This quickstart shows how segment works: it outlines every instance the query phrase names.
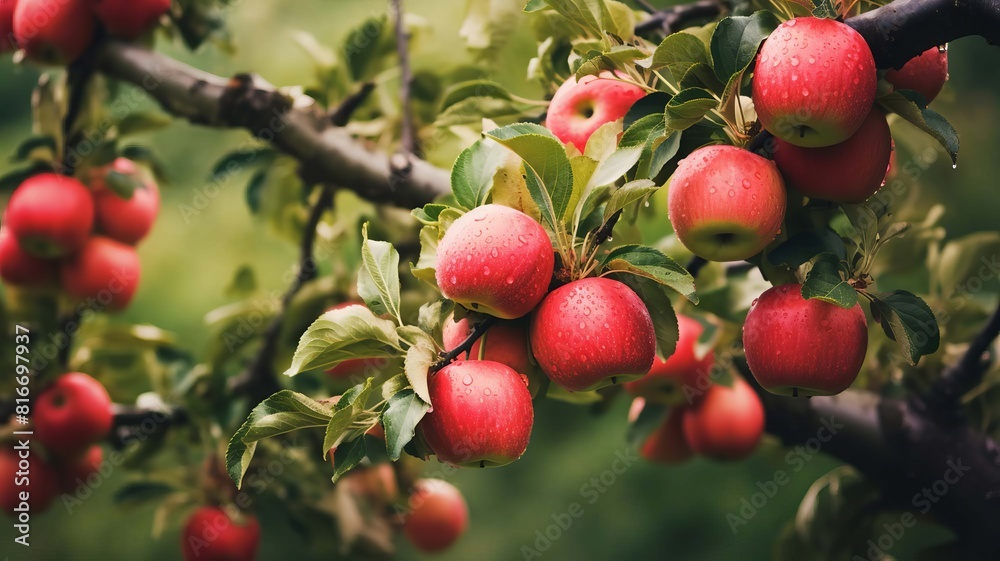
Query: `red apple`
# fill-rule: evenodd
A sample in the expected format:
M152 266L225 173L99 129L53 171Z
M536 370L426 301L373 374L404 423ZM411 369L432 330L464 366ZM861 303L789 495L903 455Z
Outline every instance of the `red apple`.
M661 464L678 464L686 461L693 457L693 453L686 440L683 429L683 417L686 406L678 406L670 409L663 423L652 432L646 439L640 449L640 455L648 461Z
M15 450L8 444L0 453L0 508L9 515L16 518L25 513L29 516L44 511L58 493L58 476L55 470L32 450Z
M685 440L695 453L717 460L736 460L749 456L755 449L763 433L765 425L765 412L759 397L747 383L739 378L735 378L732 387L717 385L710 387L703 399L683 412L683 427Z
M123 158L117 158L111 165L95 170L89 184L93 191L96 219L96 228L102 233L113 239L133 246L146 237L154 223L160 207L160 197L158 188L153 178L144 176L133 161ZM107 187L105 177L111 172L134 177L139 184L129 199L123 198Z
M85 487L91 483L87 482L91 475L98 473L104 460L103 449L98 445L93 445L82 456L67 463L62 467L60 475L60 487L63 493L73 494L81 487Z
M379 370L379 364L384 359L350 359L339 363L325 372L333 378L340 380L350 380L356 377L366 378L376 374ZM363 306L363 304L352 302L344 302L328 309L327 311L331 311L345 308L353 306Z
M184 561L251 561L255 558L260 539L260 527L256 517L244 513L242 522L235 521L220 507L202 506L188 518L181 535L182 540L181 547Z
M73 61L83 54L93 38L96 26L89 0L19 0L14 12L13 28L16 41L30 59L45 64L65 65Z
M697 343L704 330L703 326L696 320L678 313L679 337L675 352L665 360L657 357L649 373L637 380L626 384L626 389L633 395L660 401L674 401L683 388L696 389L701 385L705 385L714 364L714 352L710 351L699 357L696 350Z
M811 17L799 17L784 22L766 39L758 55L754 72L752 96L757 116L763 127L777 137L799 146L812 147L830 146L844 141L858 129L871 110L875 99L877 84L876 68L872 54L863 37L852 28L836 20Z
M472 346L469 355L469 360L478 360L482 344L485 339L486 348L483 352L484 360L498 362L508 366L517 372L523 374L528 374L531 367L528 352L528 345L527 326L525 322L517 321L506 321L497 323L488 330L485 335ZM455 322L453 318L448 318L443 327L443 342L445 349L453 349L459 346L470 334L472 329L467 317Z
M788 185L810 197L841 203L862 203L880 189L886 176L892 150L892 139L887 121L880 109L874 108L856 133L843 142L831 146L816 148L803 148L776 138L773 158Z
M570 391L584 391L637 379L649 372L655 356L655 335L650 314L641 299L625 284L608 278L585 278L565 285L551 292L540 304L532 319L530 335L532 351L539 365L553 382Z
M17 49L14 39L13 30L13 16L17 0L0 0L0 53Z
M456 361L430 376L429 387L432 408L420 422L418 426L426 442L440 461L459 466L493 467L507 464L519 458L527 448L533 422L533 410L526 377L500 363L488 361Z
M700 148L681 161L670 180L668 190L668 214L676 234L685 247L700 257L714 261L731 261L747 259L763 250L775 237L779 231L785 214L786 194L783 180L774 163L744 149L726 145L715 145Z
M92 0L94 12L111 35L128 39L135 39L154 26L157 20L170 9L171 0Z
M790 284L772 288L763 293L750 307L743 329L743 342L748 366L756 379L764 389L779 395L833 395L841 392L851 385L860 371L867 351L868 333L865 315L859 303L848 310L817 299L803 299L800 284Z
M94 220L94 207L91 195L85 186L75 179L55 174L47 173L28 178L13 192L5 214L7 227L23 249L29 253L41 257L61 257L77 250L83 246L91 232ZM29 0L23 0L18 6L22 6Z
M458 219L450 226L438 245L437 256L436 281L444 296L468 308L504 319L514 319L529 313L547 292L554 268L554 254L550 239L541 225L524 213L502 205L490 204L473 209Z
M25 252L6 228L0 228L0 278L9 285L39 287L54 284L58 276L57 262L35 257Z
M404 534L417 549L429 553L440 552L451 546L467 529L469 515L467 505L459 490L447 482L436 479L422 479L416 481L409 502L410 509L405 518L403 528Z
M646 95L646 91L636 85L617 79L613 73L606 71L597 76L591 75L583 77L578 83L574 76L562 84L555 93L549 105L545 124L559 140L566 144L573 144L580 152L584 151L589 138L600 126L623 118L634 103Z
M140 275L140 262L134 248L108 238L95 236L90 239L79 252L66 259L61 265L60 276L63 289L71 296L80 300L92 300L92 304L96 309L121 310L128 306L138 286Z
M911 59L898 70L892 69L888 70L885 77L897 90L912 90L921 94L928 103L936 98L948 77L948 60L946 48L932 47L918 56Z
M86 374L74 372L61 376L50 386L40 393L34 408L33 419L36 438L53 454L62 458L70 458L80 455L92 445L107 435L112 426L112 403L109 395L101 383Z

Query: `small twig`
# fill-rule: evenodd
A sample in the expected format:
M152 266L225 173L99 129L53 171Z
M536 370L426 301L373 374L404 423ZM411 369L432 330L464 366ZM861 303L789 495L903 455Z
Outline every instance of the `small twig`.
M330 115L330 120L333 125L338 126L345 126L349 121L354 112L359 108L375 89L375 84L372 82L366 82L361 85L360 89L344 98L337 107Z
M188 422L187 411L179 407L173 407L166 411L157 409L147 409L128 405L114 404L112 430L108 438L113 448L120 449L132 442L144 441L164 429Z
M988 368L989 363L983 360L983 356L1000 333L1000 306L997 307L983 328L972 342L960 360L942 372L924 399L925 402L943 412L953 411L956 407L960 398L980 383L984 374Z
M249 395L254 405L279 389L281 389L272 365L278 348L279 336L286 312L292 300L304 284L315 278L317 274L313 251L318 224L324 212L332 205L334 192L333 186L326 183L312 208L300 244L300 257L296 277L283 296L281 309L271 321L262 335L263 343L248 369L243 373L230 381L229 388L233 393L245 393Z
M401 73L400 99L401 107L401 147L403 152L408 155L415 154L415 140L411 96L412 70L410 65L409 50L409 37L405 31L404 18L404 9L401 0L391 0L393 10L395 14L395 32L397 44L397 52Z
M498 319L493 316L487 316L484 320L476 324L469 336L463 342L453 349L440 354L441 359L432 365L431 369L431 373L437 372L449 364L464 353L469 353L476 342L492 327L497 323Z
M613 229L622 215L622 211L620 210L615 213L600 227L594 231L593 247L596 248L613 237Z

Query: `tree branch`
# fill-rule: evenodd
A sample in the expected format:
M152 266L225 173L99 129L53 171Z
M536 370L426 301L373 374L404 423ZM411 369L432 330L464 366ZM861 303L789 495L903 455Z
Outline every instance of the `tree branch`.
M375 89L375 84L372 82L364 82L358 90L342 100L336 109L330 113L330 122L336 126L345 126L349 121L353 114Z
M303 285L316 277L317 271L313 253L317 228L323 214L333 203L334 187L328 184L323 186L318 198L312 207L300 244L300 254L296 277L283 296L281 308L268 325L262 336L262 344L260 349L247 370L230 381L230 390L236 393L247 393L254 405L280 389L280 385L274 372L273 363L277 352L280 333L288 307Z
M637 35L646 35L658 31L664 35L668 35L702 20L710 21L729 9L727 5L721 0L699 0L694 2L670 6L652 13L651 17L639 23L635 30Z
M1000 304L976 338L972 341L960 360L945 370L932 386L925 398L926 403L942 412L956 411L959 399L982 381L983 374L988 370L989 363L983 357L1000 333Z
M402 0L390 0L395 18L395 32L399 64L401 72L400 79L401 139L402 151L407 155L415 154L415 136L411 98L412 73L409 54L409 37L405 30L404 13Z
M259 78L246 75L227 80L195 69L161 54L130 44L110 41L100 45L95 54L97 69L110 76L136 85L144 89L171 114L205 126L247 129L258 138L271 141L273 145L300 162L304 176L309 182L334 184L353 190L366 199L412 209L450 192L449 173L422 160L413 158L406 176L394 172L388 156L370 150L343 130L330 125L328 116L304 97L293 101Z

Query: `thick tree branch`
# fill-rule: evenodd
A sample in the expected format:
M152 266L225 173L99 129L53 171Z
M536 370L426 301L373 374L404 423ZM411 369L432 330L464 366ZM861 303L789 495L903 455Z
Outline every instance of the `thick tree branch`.
M311 182L333 184L356 191L360 196L375 202L391 203L406 208L414 208L447 193L450 189L448 172L419 159L412 159L408 174L394 173L388 156L370 150L343 130L330 125L328 117L317 107L308 104L309 97L293 101L259 78L246 75L227 80L198 70L165 56L134 45L110 41L101 45L96 52L96 67L104 74L142 87L171 114L205 126L247 129L258 138L270 141L278 148L299 161L305 178Z
M652 13L651 17L643 21L636 26L636 34L645 35L655 32L667 35L694 24L699 21L708 22L729 9L723 0L699 0L694 2L674 5Z
M925 400L928 404L943 412L956 411L959 399L982 381L983 374L988 370L989 362L984 360L984 355L1000 333L1000 306L998 306L976 338L972 341L960 360L944 371L928 393Z

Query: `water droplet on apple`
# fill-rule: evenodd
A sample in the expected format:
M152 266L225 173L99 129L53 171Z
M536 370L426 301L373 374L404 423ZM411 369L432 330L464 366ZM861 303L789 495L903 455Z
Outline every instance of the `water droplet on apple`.
M584 307L583 312L585 316L590 316L592 312L591 308L587 307Z
M582 362L586 362L588 361L588 357L584 354L582 354L579 356L579 360Z
M466 395L471 395L472 391L472 389L471 388L467 388L465 392Z
M799 64L799 59L798 57L793 55L790 59L790 63L793 67L797 67Z
M488 236L485 241L487 242L485 243L492 243L493 241L493 236Z
M791 79L793 82L798 80L798 75L796 74L792 74L791 77Z
M484 395L489 396L493 395L492 394L492 390L489 388L485 388L484 391Z
M807 88L803 88L802 90L802 94L804 97L808 97L809 95L809 91Z
M814 57L810 56L808 60L809 63L811 64L815 64L816 60Z
M472 260L472 256L471 254L467 254L466 256L466 260L467 262Z
M481 228L480 230L477 230L475 234L476 237L481 237L483 232L482 232Z
M462 381L464 385L468 386L472 384L474 380L470 374L466 374L463 378L464 379Z
M453 275L450 279L451 283L453 284L457 284L457 276Z
M491 272L489 267L488 266L484 266L483 269L483 275L485 276L489 276Z
M579 327L581 330L586 328L586 323L582 321L581 321L579 325Z
M480 222L486 219L486 215L479 215L474 217L474 221L479 222Z
M493 258L497 258L499 253L497 248L493 247L495 248L492 248L490 253Z
M742 181L742 185L744 189L750 189L751 187L751 183L748 179L744 178Z
M756 306L759 300L759 298L754 298L751 303L751 307Z
M507 277L506 282L506 284L510 285L514 283L514 278L512 277Z
M610 329L610 327L609 323L604 323L604 328L606 329Z
M523 235L518 235L518 240L521 245L526 245L529 243L528 242L527 238Z
M713 188L710 188L709 192L713 194L716 192L716 188L715 187L711 187Z
M735 195L735 190L731 189L728 192L729 197L734 197Z

